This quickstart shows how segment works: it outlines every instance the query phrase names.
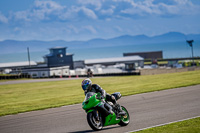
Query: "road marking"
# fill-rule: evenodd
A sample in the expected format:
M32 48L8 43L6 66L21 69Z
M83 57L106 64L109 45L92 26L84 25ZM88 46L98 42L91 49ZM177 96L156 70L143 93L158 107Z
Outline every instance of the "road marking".
M183 121L196 118L200 117L200 116L197 116L193 117L180 120L170 122L161 124L148 127L144 128L131 131L126 132L124 133L129 133L141 131L147 129L157 127L166 125L174 123Z

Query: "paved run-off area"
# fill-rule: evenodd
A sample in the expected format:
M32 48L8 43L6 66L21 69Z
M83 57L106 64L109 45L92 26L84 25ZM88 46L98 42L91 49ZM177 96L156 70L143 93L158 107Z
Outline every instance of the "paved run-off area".
M200 85L193 86L173 89L148 93L140 94L124 97L119 100L119 103L127 108L129 112L131 119L130 124L125 127L121 127L117 125L105 127L102 132L116 133L117 132L127 132L143 128L165 123L198 116L200 116ZM92 132L92 131L87 122L86 118L86 114L82 108L81 109L81 104L75 104L77 105L66 106L58 108L49 109L38 111L34 111L15 115L11 115L0 117L0 132L3 133L40 133L63 133L72 132L76 133L83 132Z

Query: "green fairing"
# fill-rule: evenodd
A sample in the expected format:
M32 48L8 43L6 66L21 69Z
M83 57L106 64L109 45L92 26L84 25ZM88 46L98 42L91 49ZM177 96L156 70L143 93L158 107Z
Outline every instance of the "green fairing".
M120 121L120 119L116 119L116 115L114 112L112 116L111 114L107 116L105 121L104 126L113 125L114 124L118 124Z
M95 110L92 109L88 111L85 113L89 113Z
M82 108L85 110L91 109L92 108L96 106L100 103L101 103L101 100L97 99L96 100L96 95L98 94L95 94L88 99L88 100L83 102L82 104Z

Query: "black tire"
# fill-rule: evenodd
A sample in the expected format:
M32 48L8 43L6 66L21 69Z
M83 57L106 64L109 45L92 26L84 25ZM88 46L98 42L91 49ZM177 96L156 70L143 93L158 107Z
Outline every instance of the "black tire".
M122 110L126 112L126 115L121 117L120 120L121 118L119 125L122 126L127 126L128 125L130 121L130 117L128 112L126 108L123 106L121 106Z
M87 115L87 120L89 125L93 130L97 131L102 129L103 128L103 124L101 116L100 118L101 119L97 122L94 117L93 112L89 112Z

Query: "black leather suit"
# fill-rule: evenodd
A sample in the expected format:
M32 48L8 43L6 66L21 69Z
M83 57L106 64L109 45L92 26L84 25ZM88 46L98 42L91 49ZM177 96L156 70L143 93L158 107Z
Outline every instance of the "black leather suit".
M111 102L115 105L116 103L116 101L115 97L106 93L105 90L103 90L100 86L96 84L92 84L91 89L91 90L86 91L85 94L86 96L87 92L92 92L96 93L100 92L102 96L106 98L106 101L110 101Z

